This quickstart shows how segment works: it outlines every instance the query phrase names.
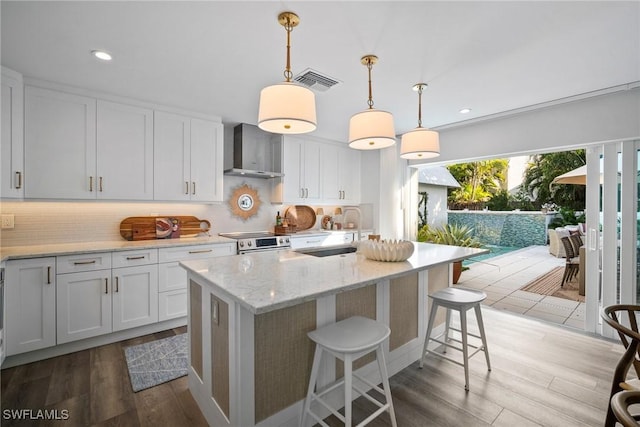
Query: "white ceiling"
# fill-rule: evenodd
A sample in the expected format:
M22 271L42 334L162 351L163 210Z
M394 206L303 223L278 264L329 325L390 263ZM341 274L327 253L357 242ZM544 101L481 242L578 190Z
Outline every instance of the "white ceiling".
M393 112L397 135L417 126L417 94L410 89L418 81L430 84L423 94L423 126L435 127L629 83L640 81L640 2L592 1L507 2L355 1L317 1L101 2L87 1L59 2L1 1L1 63L28 76L221 116L225 123L256 123L260 88L283 81L286 33L276 20L279 11L294 10L302 21L292 34L292 67L294 74L310 67L343 82L325 93L316 93L318 128L313 135L346 141L349 117L367 107L367 70L359 61L364 54L376 54L380 59L373 69L373 96L375 107ZM114 54L112 63L100 63L88 54L92 49L106 49ZM471 114L463 115L458 112L463 107L473 108Z

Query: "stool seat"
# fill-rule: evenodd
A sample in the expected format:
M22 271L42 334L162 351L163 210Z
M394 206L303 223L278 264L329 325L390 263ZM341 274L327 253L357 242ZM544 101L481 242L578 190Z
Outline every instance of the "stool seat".
M390 334L390 330L387 325L365 317L355 316L319 328L308 333L309 338L316 343L316 346L307 394L303 408L300 426L307 427L308 416L324 427L328 427L318 409L328 411L340 420L348 427L352 426L352 402L353 390L378 408L357 426L364 426L383 413L389 413L392 427L397 427L384 353L384 344ZM344 377L318 388L318 379L323 354L331 355L344 362ZM366 378L353 371L353 361L371 352L375 352L380 376L371 382L371 378ZM344 385L344 415L338 411L340 407L336 408L330 405L335 400L328 396ZM384 402L369 395L370 391L375 391L384 397ZM382 388L377 385L378 378L382 383ZM311 408L315 402L318 408ZM366 385L364 389L360 384ZM354 379L358 380L357 384Z
M479 303L486 299L487 297L486 293L480 290L461 288L455 288L449 287L436 292L430 296L430 298L443 302L458 304L470 304Z
M481 351L484 352L488 370L491 371L491 367L481 311L481 302L487 298L486 293L480 290L454 287L449 287L438 291L429 296L432 301L422 355L419 366L422 369L426 357L429 353L464 367L465 375L465 390L469 391L469 358ZM437 311L440 306L446 309L444 340L431 337ZM429 349L428 345L430 341L443 345L445 354L448 347L462 352L462 363ZM467 331L467 321L466 312L474 308L480 335L476 335ZM458 311L460 316L460 330L450 326L450 315L452 310ZM468 335L481 340L481 345L477 346L468 343ZM450 329L460 333L461 339L449 336ZM461 347L450 344L451 341L461 344ZM475 351L469 355L469 348Z
M334 352L345 353L358 353L375 347L386 339L390 334L390 329L385 325L368 318L359 316L355 316L323 327L308 333L309 338L315 342Z

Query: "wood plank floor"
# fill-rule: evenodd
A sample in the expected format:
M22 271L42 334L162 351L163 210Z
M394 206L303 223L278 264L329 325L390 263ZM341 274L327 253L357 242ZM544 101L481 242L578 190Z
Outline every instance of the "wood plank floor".
M431 356L422 370L416 362L390 379L398 424L402 427L445 426L602 426L604 421L613 369L622 353L622 347L618 342L605 340L578 333L566 328L483 307L493 371L488 372L481 352L471 359L470 393L465 393L463 368ZM70 420L56 422L24 423L3 419L1 425L126 426L202 426L206 423L187 388L186 377L136 393L132 393L122 347L154 340L184 331L180 328L5 370L1 374L1 409L68 409ZM360 398L354 405L354 417L362 419L370 404ZM384 415L373 421L370 426L389 426L389 417Z

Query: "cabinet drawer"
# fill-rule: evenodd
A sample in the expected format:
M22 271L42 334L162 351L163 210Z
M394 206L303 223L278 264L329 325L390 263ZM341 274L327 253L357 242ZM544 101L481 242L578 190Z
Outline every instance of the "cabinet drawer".
M110 252L104 253L95 253L60 256L56 257L56 269L58 274L91 271L111 268L112 261Z
M160 292L183 289L186 290L187 286L187 271L179 265L179 262L175 261L176 262L165 263L161 263L158 265L159 279L158 287Z
M159 263L167 262L189 260L232 255L236 254L236 243L225 243L223 244L200 245L173 247L175 248L163 248L159 249Z
M112 258L113 268L127 267L132 266L152 264L157 263L158 259L158 249L143 249L141 250L137 250L117 252L112 252Z

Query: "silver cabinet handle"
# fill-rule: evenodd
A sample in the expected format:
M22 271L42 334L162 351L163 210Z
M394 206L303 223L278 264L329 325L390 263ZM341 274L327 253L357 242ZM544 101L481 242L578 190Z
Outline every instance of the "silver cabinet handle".
M205 250L196 250L190 251L187 253L192 254L207 253L212 252L212 249L209 249Z
M304 198L304 188L300 188L300 197L303 198Z
M16 174L16 178L17 184L15 188L17 189L21 189L22 187L22 174L20 171L16 171L15 174Z
M117 275L115 278L115 291L116 293L119 292L119 278Z
M127 260L138 260L143 259L146 257L144 256L136 256L134 257L126 257Z
M185 194L189 194L189 183L187 182L185 182L185 186L186 190L185 189Z
M89 261L79 261L72 263L75 265L80 265L95 264L96 262L96 260L93 260Z
M89 178L89 191L92 192L93 190L93 178L91 175Z
M105 294L108 294L108 278L105 278Z
M51 284L51 272L52 268L53 267L49 266L47 268L47 284Z
M192 182L192 195L195 195L196 193L196 186L195 182Z
M99 192L103 192L103 178L101 177L99 177Z

